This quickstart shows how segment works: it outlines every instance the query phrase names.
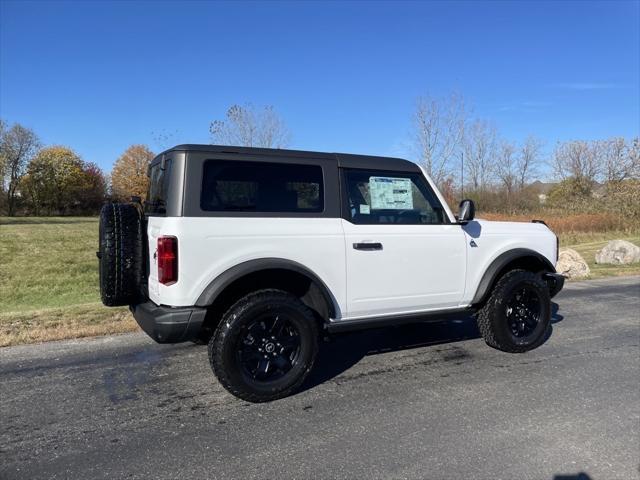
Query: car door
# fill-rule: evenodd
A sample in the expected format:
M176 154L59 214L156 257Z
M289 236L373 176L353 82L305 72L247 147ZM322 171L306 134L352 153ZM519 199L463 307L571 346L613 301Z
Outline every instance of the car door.
M352 169L343 169L343 225L345 236L347 271L347 318L356 318L400 314L457 307L463 296L465 281L466 257L466 242L461 227L452 223L422 173L398 172Z

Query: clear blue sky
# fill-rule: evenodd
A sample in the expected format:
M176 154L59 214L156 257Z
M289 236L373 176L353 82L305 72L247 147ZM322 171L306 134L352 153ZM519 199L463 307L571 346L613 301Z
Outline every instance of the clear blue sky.
M153 132L174 133L172 143L209 143L209 121L223 116L230 103L273 104L292 130L292 148L407 156L411 112L418 94L442 95L457 89L474 107L475 115L492 120L503 136L517 141L530 133L539 135L551 149L557 140L602 138L614 135L633 136L640 132L640 2L444 2L271 3L157 2L37 2L0 0L0 117L33 128L46 143L66 144L107 170L123 150L132 143L146 143L158 151Z

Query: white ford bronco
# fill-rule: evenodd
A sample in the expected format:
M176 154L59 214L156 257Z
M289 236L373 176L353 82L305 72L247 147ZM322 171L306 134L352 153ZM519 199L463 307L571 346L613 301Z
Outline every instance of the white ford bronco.
M540 346L547 338L551 317L551 298L562 288L564 279L554 271L558 250L558 238L543 222L515 223L475 220L473 201L463 200L455 217L430 178L417 164L401 159L358 155L203 145L179 145L158 155L149 166L150 186L147 201L105 205L101 213L99 257L101 296L105 306L128 305L139 325L157 342L207 341L211 368L223 386L235 396L254 402L270 401L290 394L300 387L314 365L320 334L410 322L440 320L452 314L476 313L479 330L488 345L506 352L524 352Z

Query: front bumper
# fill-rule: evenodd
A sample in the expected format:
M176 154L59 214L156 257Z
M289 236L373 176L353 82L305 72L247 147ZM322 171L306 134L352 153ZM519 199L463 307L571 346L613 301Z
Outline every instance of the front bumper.
M196 339L199 333L207 312L205 308L191 307L174 307L159 306L150 301L130 306L130 309L137 322L146 333L158 343L176 343Z
M562 289L564 284L565 278L563 275L556 273L544 273L543 278L549 287L550 297L552 298L556 296Z

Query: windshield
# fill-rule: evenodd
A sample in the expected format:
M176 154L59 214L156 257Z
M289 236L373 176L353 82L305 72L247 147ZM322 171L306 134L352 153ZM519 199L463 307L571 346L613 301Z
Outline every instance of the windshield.
M171 169L171 160L166 160L164 168L161 168L161 162L152 165L149 174L149 188L147 198L145 204L145 212L148 214L162 215L166 213L166 204L169 181Z

